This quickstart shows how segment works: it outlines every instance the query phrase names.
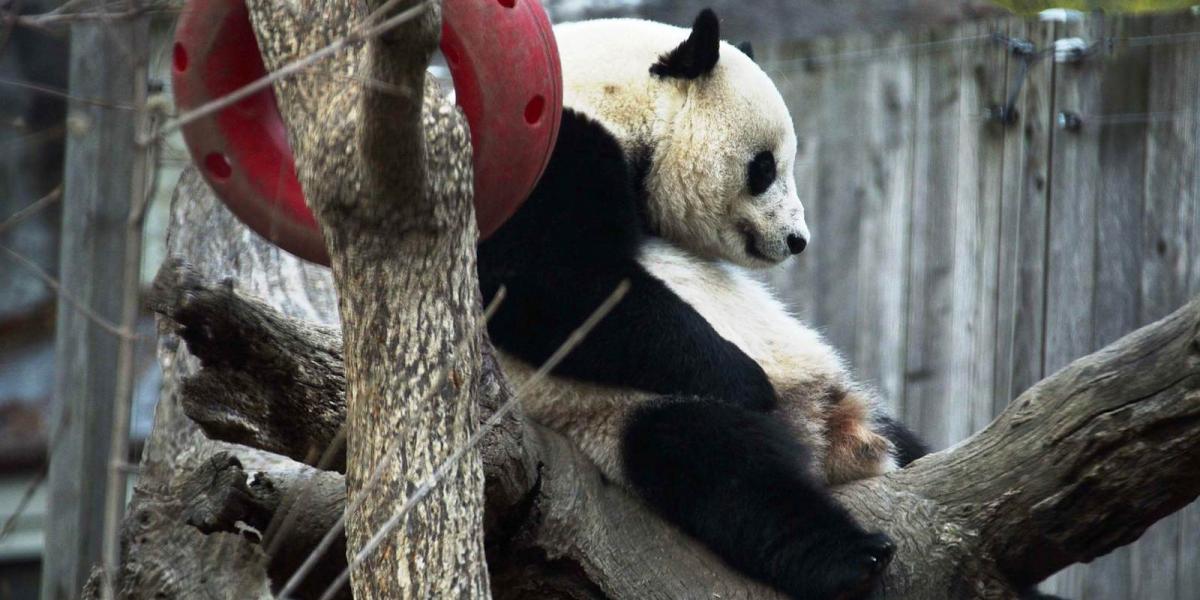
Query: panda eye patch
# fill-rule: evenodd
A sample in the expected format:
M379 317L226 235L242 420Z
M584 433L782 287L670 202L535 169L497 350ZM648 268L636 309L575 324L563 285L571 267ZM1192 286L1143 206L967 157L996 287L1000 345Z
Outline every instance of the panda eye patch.
M747 169L747 184L751 195L758 196L765 192L775 180L777 175L775 158L771 151L764 151L757 154L749 163Z

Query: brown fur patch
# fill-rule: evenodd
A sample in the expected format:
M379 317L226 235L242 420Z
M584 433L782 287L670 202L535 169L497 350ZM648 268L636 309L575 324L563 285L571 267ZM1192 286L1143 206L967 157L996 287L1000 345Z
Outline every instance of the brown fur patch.
M829 407L825 423L829 447L825 458L826 478L831 485L878 475L885 469L893 449L891 442L873 430L869 400L855 391L845 391L838 400Z

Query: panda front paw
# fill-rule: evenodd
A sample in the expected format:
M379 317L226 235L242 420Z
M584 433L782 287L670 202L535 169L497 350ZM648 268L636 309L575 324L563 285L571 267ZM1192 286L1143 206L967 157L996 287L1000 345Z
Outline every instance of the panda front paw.
M828 545L820 543L812 545L811 560L794 574L793 585L789 585L787 591L797 598L839 600L859 600L869 597L875 590L895 554L895 543L883 533L860 533L852 537L829 540Z
M895 545L890 538L880 532L867 535L849 547L839 563L831 565L829 582L833 593L831 597L840 600L854 600L868 597L875 589L895 554Z

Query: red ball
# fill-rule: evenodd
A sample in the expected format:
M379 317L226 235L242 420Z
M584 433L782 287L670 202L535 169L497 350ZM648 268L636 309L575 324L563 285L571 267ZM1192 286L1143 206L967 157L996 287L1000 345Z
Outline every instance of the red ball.
M562 106L562 79L557 48L548 18L537 0L444 0L441 49L453 78L457 102L466 114L472 138L477 223L482 239L492 234L518 208L532 190L551 156L560 121ZM283 120L270 87L216 113L183 126L184 139L201 172L225 204L250 228L297 256L328 265L324 243L297 178ZM173 77L176 102L181 114L232 92L267 74L243 0L188 0L176 29L173 59Z

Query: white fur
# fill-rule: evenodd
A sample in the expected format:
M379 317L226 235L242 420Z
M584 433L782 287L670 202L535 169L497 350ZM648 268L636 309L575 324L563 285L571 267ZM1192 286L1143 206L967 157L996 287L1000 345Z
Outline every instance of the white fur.
M646 188L651 198L648 215L662 236L699 256L724 259L750 267L765 267L790 257L787 236L810 237L793 174L796 146L793 122L780 93L763 70L736 47L722 41L719 60L711 74L692 81L650 76L649 67L688 37L690 30L637 19L608 19L565 24L556 27L564 81L564 104L597 120L615 134L631 157L648 156L652 159ZM763 195L750 196L746 182L746 167L757 153L770 150L776 158L778 178ZM747 232L754 236L754 245L768 260L746 254Z
M794 318L764 285L742 267L763 267L789 257L786 235L810 237L792 173L796 143L789 112L773 83L749 57L724 42L713 74L693 81L652 77L648 67L688 37L689 30L646 21L617 18L556 26L564 77L564 104L602 123L619 139L630 156L652 156L647 184L649 216L665 240L647 243L638 261L703 316L722 335L762 366L780 397L779 415L813 451L817 473L833 482L878 473L894 468L887 444L870 430L871 396L854 385L839 355L813 330ZM569 437L612 479L622 481L618 450L620 433L630 411L651 398L652 394L551 376L527 390L522 403L527 415ZM779 177L765 194L751 197L746 188L746 164L763 149L775 153ZM535 368L502 353L504 371L519 385L527 381ZM831 441L831 427L844 429L845 414L861 414L846 442ZM771 260L766 261L747 255L744 229L750 227L757 237L758 249ZM861 446L871 446L872 464L863 464Z
M724 338L732 343L762 367L779 396L779 413L813 452L816 462L846 460L831 456L829 430L839 408L864 416L862 426L871 427L876 408L873 396L855 384L841 356L818 333L791 314L766 286L743 268L723 261L698 258L664 241L652 241L643 247L639 262L652 274L695 309ZM874 445L875 464L824 464L824 477L839 481L883 473L895 468L890 446L867 429L854 432L855 440ZM832 391L849 393L835 405L823 394Z
M879 453L877 465L856 465L854 474L845 474L822 463L828 452L828 414L831 408L812 392L830 387L855 388L839 354L816 332L791 315L764 285L740 267L719 261L700 259L667 243L655 240L644 247L639 262L698 312L724 337L761 365L781 398L778 413L814 453L820 476L837 481L888 472L895 467L889 452ZM535 420L566 435L592 459L608 477L621 482L618 448L620 431L630 411L654 396L648 393L551 376L527 390L522 402L525 412ZM504 371L520 385L532 375L535 368L502 353ZM871 396L860 393L843 402L858 402L865 415L872 415Z

